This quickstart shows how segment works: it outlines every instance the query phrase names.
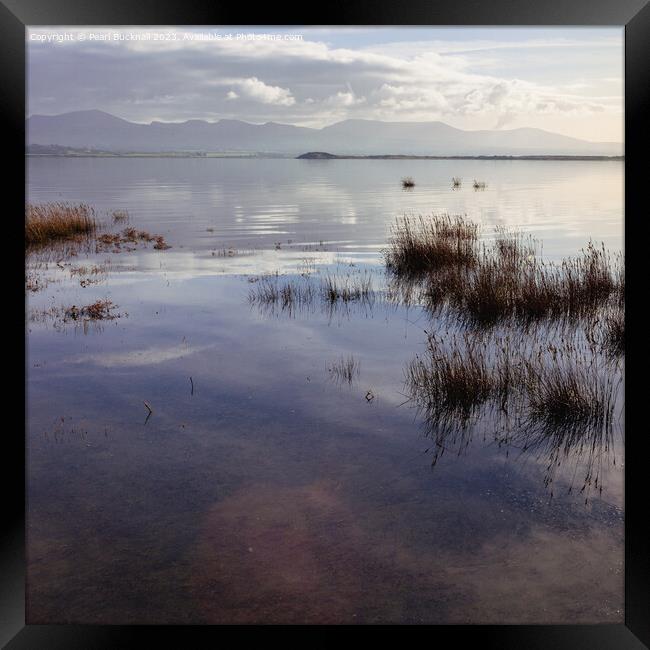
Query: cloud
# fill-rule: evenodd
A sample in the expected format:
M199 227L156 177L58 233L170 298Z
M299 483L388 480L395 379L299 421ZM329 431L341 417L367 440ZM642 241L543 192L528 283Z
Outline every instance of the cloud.
M340 107L349 107L366 103L366 97L357 97L352 91L344 92L339 91L338 93L327 98L324 103L331 106Z
M161 346L117 352L108 352L78 355L70 360L70 362L84 364L91 363L105 367L134 367L154 365L189 356L209 349L214 346L208 345L193 347L183 344L165 347Z
M414 111L429 111L435 115L441 115L450 109L449 102L441 92L434 87L424 87L413 85L403 85L383 84L376 93L378 106L384 109L388 109L393 112L401 112L408 113Z
M196 37L199 29L166 30L177 35L175 42L147 40L151 29L123 29L120 33L138 36L132 40L89 42L88 35L94 31L111 33L118 30L77 29L85 40L68 42L31 41L29 35L61 32L58 28L30 28L28 35L28 107L30 113L51 113L98 108L133 121L235 118L251 122L275 121L319 127L344 118L358 118L409 121L442 120L461 128L492 128L495 123L542 127L561 124L565 133L587 138L621 130L623 116L622 85L622 38L616 29L607 32L600 41L593 36L582 38L580 30L546 30L544 37L526 39L526 29L506 43L487 38L491 31L473 29L471 37L459 28L457 40L441 40L444 30L418 29L412 41L404 40L406 30L399 31L399 40L366 46L363 39L393 33L389 30L302 30L304 40L208 40Z
M262 103L281 106L291 106L295 103L295 99L289 90L281 87L268 85L261 81L256 77L250 77L239 82L242 93L253 99Z

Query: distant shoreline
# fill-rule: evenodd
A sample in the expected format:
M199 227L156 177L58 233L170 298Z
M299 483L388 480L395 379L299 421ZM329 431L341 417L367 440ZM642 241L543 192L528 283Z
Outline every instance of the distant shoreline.
M194 158L198 159L213 158L226 158L249 159L253 158L262 159L277 159L281 158L288 159L296 159L293 155L268 154L248 153L236 153L214 152L209 153L197 152L130 152L126 153L118 152L83 152L79 151L53 152L32 152L26 151L24 156L31 157L58 157L81 158Z
M585 155L480 155L475 156L467 155L401 155L397 154L375 155L339 155L322 152L309 152L296 157L297 159L312 160L328 160L347 159L376 160L485 160L530 160L568 161L572 160L579 161L594 161L598 160L611 161L623 161L625 156Z
M89 152L43 153L25 152L25 156L30 157L106 158L183 158L204 159L208 158L231 159L282 159L305 160L465 160L492 161L624 161L626 156L554 155L524 155L514 156L500 155L488 156L482 155L478 156L460 155L452 156L430 155L343 155L313 156L305 153L299 156L278 154L234 153L149 152L133 152L127 153L105 152Z
M62 145L42 145L34 144L26 147L25 152L26 156L38 156L88 158L190 158L287 159L310 160L480 160L492 161L497 160L526 160L533 161L542 160L569 161L573 160L582 161L617 161L624 160L624 156L620 155L613 156L580 154L533 154L511 155L500 154L488 155L434 155L400 154L335 154L319 150L314 150L298 155L276 151L254 151L230 150L215 151L186 149L182 150L139 151L135 150L113 151L90 147L74 147Z

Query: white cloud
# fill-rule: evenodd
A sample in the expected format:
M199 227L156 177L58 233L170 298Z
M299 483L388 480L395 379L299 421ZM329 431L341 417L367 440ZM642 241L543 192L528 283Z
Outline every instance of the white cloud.
M324 103L330 106L341 107L349 107L366 103L366 97L357 97L352 91L344 92L339 91L338 93L327 98Z
M165 347L159 346L120 352L109 352L77 355L70 362L83 364L90 363L105 367L133 367L153 365L189 356L209 349L214 346L209 345L193 347L183 344Z
M610 29L600 40L576 30L546 30L545 38L527 38L525 28L501 43L488 28L484 37L469 37L459 28L457 40L440 40L441 30L431 29L431 40L422 37L428 32L420 28L412 41L404 40L404 29L394 42L353 47L354 33L327 43L316 39L331 37L322 30L303 29L303 41L178 40L174 42L143 40L99 42L52 43L28 41L29 113L99 108L133 121L203 119L234 118L252 122L274 121L319 127L344 118L358 118L409 121L442 120L461 128L494 128L495 124L547 128L589 139L618 139L623 119L622 36ZM182 27L176 31L180 36L198 31ZM365 36L382 31L369 29L357 33ZM48 33L48 28L33 28L28 32ZM150 30L132 29L127 31L146 35ZM345 30L329 30L340 36ZM78 32L98 31L83 27Z
M267 85L256 77L250 77L239 82L242 93L253 99L262 103L281 106L291 106L295 103L295 99L289 90L281 87Z

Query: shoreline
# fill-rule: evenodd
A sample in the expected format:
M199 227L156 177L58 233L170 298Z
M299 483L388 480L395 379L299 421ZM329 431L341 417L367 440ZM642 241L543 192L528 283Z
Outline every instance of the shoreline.
M164 152L147 153L143 152L123 153L104 152L100 153L37 153L25 152L26 157L107 158L181 158L204 159L210 158L229 159L275 159L298 160L316 160L320 161L329 160L467 160L490 161L624 161L626 156L550 155L531 155L511 156L503 155L486 156L398 155L342 155L312 156L303 154L299 156L277 154L260 154L186 153Z
M561 161L567 160L590 161L594 160L615 161L621 161L625 159L624 155L617 156L595 155L475 155L404 155L396 154L374 155L339 155L320 152L311 152L297 156L297 159L308 160L326 160L349 159L372 160L484 160L488 161L499 160L538 160Z

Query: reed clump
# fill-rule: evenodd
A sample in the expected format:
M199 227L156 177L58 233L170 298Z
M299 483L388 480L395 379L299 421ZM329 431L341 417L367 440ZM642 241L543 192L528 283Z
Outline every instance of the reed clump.
M573 429L577 427L596 430L610 430L613 424L617 387L616 373L602 363L602 359L590 340L585 346L569 340L561 345L547 344L526 360L523 367L522 380L528 402L530 419L542 424L547 429Z
M612 444L620 428L617 417L622 405L617 401L618 389L622 382L621 364L601 354L596 342L587 331L567 337L563 334L550 343L534 343L526 336L520 336L512 331L501 337L478 331L445 341L440 337L429 337L425 354L414 359L406 368L406 384L410 398L415 401L426 433L434 442L431 448L433 466L450 449L459 454L469 447L474 435L473 424L478 421L487 422L494 433L494 442L507 449L548 454L544 485L553 491L554 478L564 460L575 462L575 468L569 480L570 493L578 471L584 472L581 492L587 497L593 488L602 492L603 468L614 448ZM484 440L490 435L483 431Z
M605 339L605 347L611 353L618 356L623 355L625 350L625 316L624 311L620 309L614 310L605 317L604 329Z
M406 216L397 219L392 229L387 248L384 252L384 259L387 267L396 274L416 275L450 266L472 266L476 261L478 249L477 245L479 232L478 225L461 216L435 215L431 217L417 216Z
M415 182L413 178L409 176L410 177L404 177L401 181L402 187L406 189L409 189L414 187L415 186Z
M424 356L418 356L406 366L406 382L411 398L426 411L428 421L438 423L455 418L461 423L466 423L478 408L489 402L496 404L503 410L507 410L507 404L520 382L519 377L520 367L514 360L516 356L513 343L509 337L488 338L479 333L465 332L461 335L453 335L446 339L429 333Z
M533 345L523 337L518 340L510 335L492 337L479 331L450 336L448 340L429 334L424 355L418 356L406 366L406 384L410 397L426 414L426 419L430 427L451 422L463 427L481 406L490 404L507 414L514 408L530 422L548 428L559 427L610 430L613 425L619 376L618 369L600 355L594 340L589 337L563 337L558 341Z
M538 243L530 237L500 229L491 244L478 245L478 225L461 217L441 216L426 219L407 217L398 220L392 230L384 260L389 271L408 282L414 279L422 282L424 302L432 310L438 310L445 305L449 305L460 319L475 324L493 324L507 318L528 322L543 319L577 319L591 317L601 309L615 303L623 306L625 289L622 256L613 258L603 245L597 246L591 242L575 257L566 259L558 264L547 263L537 255Z
M153 248L159 250L165 250L171 247L166 242L162 235L152 234L146 231L138 230L133 227L128 227L117 233L103 233L97 237L96 251L101 252L109 250L113 252L121 252L122 246L126 246L129 251L129 246L134 247L141 243L149 243L154 242Z
M435 248L424 244L446 238L449 228L436 239L422 226L415 228L409 220L397 222L402 229L393 233L385 259L389 274L389 293L409 304L418 301L447 328L445 336L428 334L424 353L415 357L405 368L406 393L422 415L426 431L435 441L433 462L452 446L460 453L472 440L472 424L487 417L495 429L495 441L525 450L531 447L550 450L550 466L559 466L560 454L586 452L588 469L585 486L598 485L598 464L602 449L617 429L621 406L617 392L622 383L621 360L625 345L625 284L623 255L612 256L603 246L591 242L575 256L558 262L547 262L537 253L541 246L528 236L499 229L493 239L480 244L474 241L469 263L444 263L425 254L413 255L420 263L413 263L408 253Z
M606 306L616 291L616 273L606 250L590 243L577 257L563 260L560 265L547 264L511 240L506 246L513 246L504 258L501 249L496 256L490 249L484 253L474 270L469 270L464 280L464 290L462 296L456 298L461 308L470 318L480 322L494 322L510 317L523 321L543 319L577 319L592 316L600 308Z
M78 240L91 235L95 232L98 226L93 208L85 204L70 204L58 202L38 204L28 203L26 207L25 232L25 248L46 246L58 242L68 240Z
M343 277L327 276L318 284L308 275L304 275L300 280L294 279L281 279L277 276L264 276L255 281L254 285L249 291L248 298L250 303L267 306L279 305L282 309L307 308L313 306L315 302L319 301L326 305L331 306L340 303L347 304L353 302L369 303L373 301L374 291L372 285L372 279L369 273L357 276L350 275Z
M488 367L484 347L472 344L466 338L460 346L455 339L448 349L443 348L443 340L430 335L425 358L417 356L406 368L407 381L412 394L421 404L425 404L429 417L438 417L452 413L463 419L469 417L474 410L488 400L494 387L492 374Z
M112 301L107 300L99 300L89 305L78 307L74 305L66 309L64 315L64 321L73 320L71 321L86 320L96 321L99 320L111 320L120 316L113 312L116 307Z
M372 299L373 292L371 276L367 274L359 277L355 277L347 276L343 278L339 278L329 275L322 281L320 290L322 298L329 303L335 303L339 301L346 303L354 301L360 301L367 302Z
M278 276L264 276L258 280L250 291L248 296L250 304L271 305L277 304L283 309L291 309L312 304L316 294L313 285L308 282L304 282L289 280L280 282Z

